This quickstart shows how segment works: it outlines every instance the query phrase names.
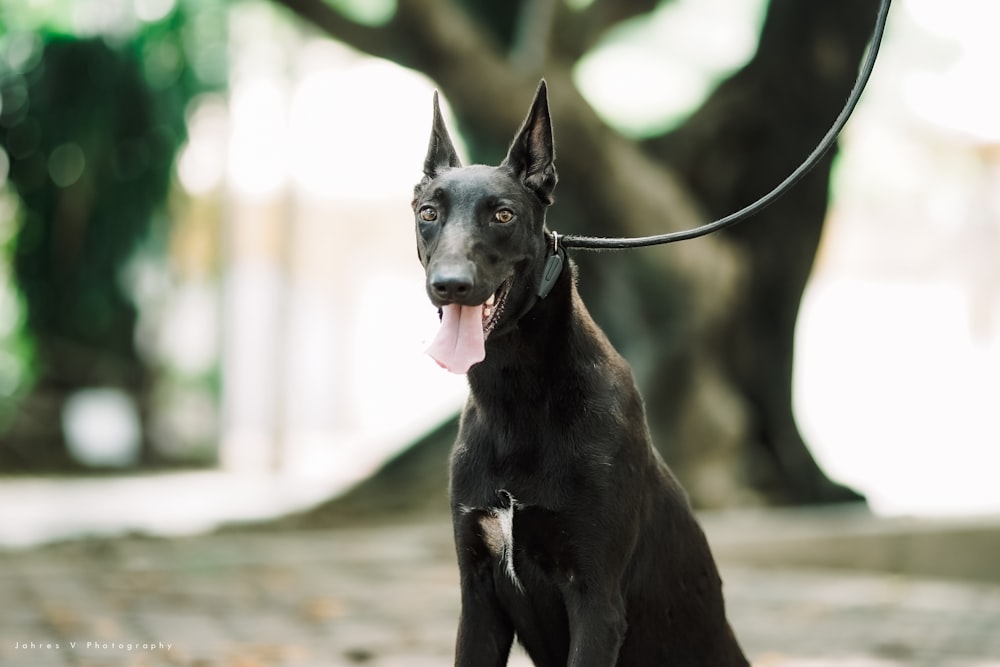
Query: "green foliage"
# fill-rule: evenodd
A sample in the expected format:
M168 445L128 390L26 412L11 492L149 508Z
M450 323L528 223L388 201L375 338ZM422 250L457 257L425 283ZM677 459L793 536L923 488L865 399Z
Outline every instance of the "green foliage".
M10 158L9 179L20 198L24 216L15 244L14 273L27 305L27 327L34 336L59 336L93 348L129 349L134 310L118 282L118 270L147 231L153 209L165 199L173 155L183 126L171 117L172 104L161 105L143 79L141 63L134 49L114 50L99 38L47 37L32 67L16 74L4 88L4 99L16 100L2 110L0 140Z
M167 235L152 233L172 182L174 157L185 136L185 113L190 100L200 92L225 86L227 73L226 50L227 6L222 0L143 0L115 5L124 12L116 16L100 3L82 5L72 0L37 1L0 0L0 168L0 204L14 202L0 229L0 346L0 407L10 411L9 397L23 393L33 374L55 380L68 389L90 383L132 384L142 365L133 345L137 309L123 273L135 250Z
M14 199L10 191L0 190L0 432L3 432L13 418L16 399L33 381L34 353L32 339L24 333L25 306L23 298L13 284L13 276L10 269L14 248L15 233L21 224ZM0 173L7 173L6 156L0 164Z

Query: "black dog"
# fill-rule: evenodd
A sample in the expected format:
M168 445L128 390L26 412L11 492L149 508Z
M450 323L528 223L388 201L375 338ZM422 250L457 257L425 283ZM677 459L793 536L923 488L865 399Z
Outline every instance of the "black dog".
M562 270L563 253L545 227L545 212L557 180L546 90L543 82L504 162L499 166L461 166L435 100L433 130L421 180L414 195L419 257L426 270L426 287L432 303L441 309L442 327L429 351L443 367L467 375L471 391L451 458L451 501L461 581L462 608L455 663L462 667L504 666L515 634L537 666L725 667L748 664L726 621L720 578L702 531L696 522L683 491L651 444L641 399L628 366L593 321L577 294L573 264Z

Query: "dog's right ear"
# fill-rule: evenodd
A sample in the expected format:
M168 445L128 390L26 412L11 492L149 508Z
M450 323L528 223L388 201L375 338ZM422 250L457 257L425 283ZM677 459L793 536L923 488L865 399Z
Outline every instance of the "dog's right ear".
M432 131L427 153L424 164L424 173L427 178L432 179L438 175L443 168L451 168L460 167L461 163L444 122L440 108L438 94L435 90L433 98L433 112Z

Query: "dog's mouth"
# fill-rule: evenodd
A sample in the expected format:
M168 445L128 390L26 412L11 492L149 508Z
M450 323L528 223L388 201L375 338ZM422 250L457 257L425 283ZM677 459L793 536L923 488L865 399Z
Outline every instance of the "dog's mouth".
M439 310L441 325L437 335L428 348L427 353L442 367L454 373L464 374L474 365L485 359L485 341L500 321L513 281L513 275L503 281L497 289L484 303L473 306L466 306L456 303L445 304Z
M483 305L482 324L483 322L484 340L494 330L501 316L513 282L513 275L504 280L498 288L487 300Z

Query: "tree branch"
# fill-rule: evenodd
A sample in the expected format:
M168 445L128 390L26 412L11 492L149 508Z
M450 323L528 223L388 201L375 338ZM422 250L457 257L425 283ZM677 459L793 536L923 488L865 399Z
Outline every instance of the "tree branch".
M393 56L393 42L394 30L383 27L374 28L351 21L322 0L271 0L274 4L284 7L296 16L337 40L360 51L379 57L397 61Z
M611 28L626 20L651 12L660 4L661 0L596 0L583 10L575 10L560 2L555 29L553 33L553 55L569 62L575 62L594 47Z
M560 0L535 0L524 5L517 18L515 37L510 54L510 60L519 71L527 73L537 73L542 71L550 53L550 46L557 10Z

